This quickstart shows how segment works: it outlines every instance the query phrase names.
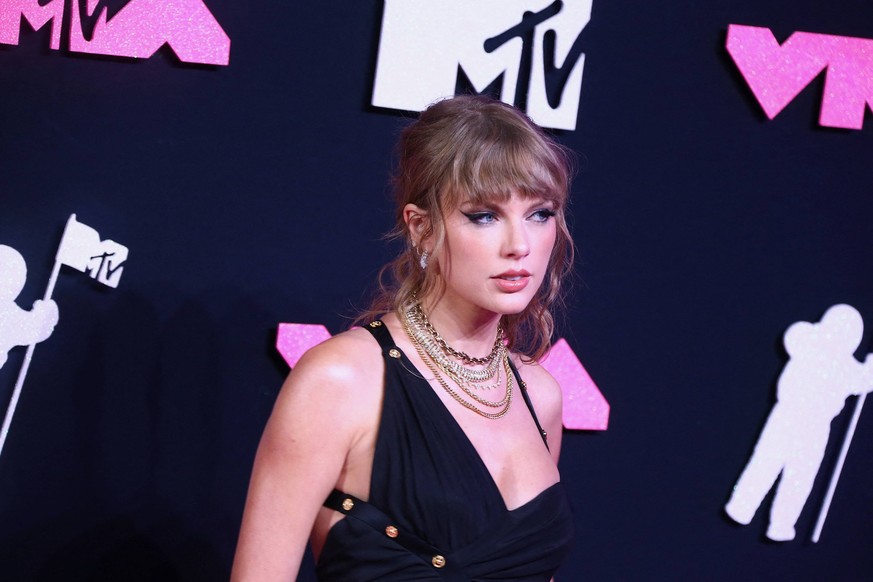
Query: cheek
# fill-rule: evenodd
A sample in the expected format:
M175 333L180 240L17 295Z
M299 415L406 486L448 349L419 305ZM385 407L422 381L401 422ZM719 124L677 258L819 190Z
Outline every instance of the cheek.
M540 239L540 247L541 252L545 253L547 257L550 257L556 245L557 239L557 227L553 222Z
M446 272L450 268L456 271L463 271L479 269L487 264L486 261L496 252L497 244L489 233L480 232L470 229L457 229L457 231L447 232L440 258L441 265Z
M479 253L479 249L473 245L460 243L458 250L452 254L448 262L450 266L450 271L447 275L456 277L459 280L466 280L475 275L482 272L483 267L488 264L484 255Z
M556 247L557 237L553 231L550 236L544 237L541 242L542 243L537 252L537 263L544 269L548 269L551 263Z

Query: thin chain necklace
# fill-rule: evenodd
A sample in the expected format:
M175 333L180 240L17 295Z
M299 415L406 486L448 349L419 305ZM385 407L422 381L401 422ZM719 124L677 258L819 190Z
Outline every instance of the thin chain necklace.
M418 338L420 334L412 327L418 323L415 318L408 315L414 310L409 308L401 319L404 329L420 357L434 376L442 388L457 402L464 407L486 418L493 419L499 419L508 413L512 402L513 386L512 373L507 352L501 340L500 345L504 348L498 349L499 359L494 354L494 361L502 362L506 377L506 391L504 397L498 401L490 401L479 396L467 387L467 381L455 374L453 370L441 366ZM475 401L469 401L463 397L449 385L440 373L440 369L471 398ZM476 403L489 408L500 408L495 412L489 412L480 408ZM495 386L499 381L499 374L494 374L498 377ZM461 366L464 370L472 371Z
M410 308L411 316L418 320L445 353L463 361L468 364L473 365L484 365L490 363L496 356L500 348L504 347L504 332L502 326L498 325L497 334L494 345L490 353L486 356L481 358L477 358L470 356L464 352L456 350L449 345L434 328L421 307L421 303L417 303Z
M426 319L419 305L415 305L404 312L403 317L407 331L424 349L433 361L448 373L461 379L472 388L479 389L494 387L482 384L496 377L506 349L503 339L502 329L498 329L495 346L490 355L484 358L475 358L477 363L487 364L484 368L472 369L452 359L449 353L453 352L467 355L451 348ZM447 353L446 347L452 351ZM494 379L495 384L499 381Z

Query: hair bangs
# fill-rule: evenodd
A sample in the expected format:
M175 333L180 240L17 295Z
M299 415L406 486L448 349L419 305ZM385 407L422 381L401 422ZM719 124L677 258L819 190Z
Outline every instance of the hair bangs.
M563 151L541 140L531 140L528 132L516 131L511 136L501 135L491 140L477 140L476 144L465 144L459 147L459 153L454 160L443 199L444 209L458 206L466 202L481 204L506 202L514 194L526 199L541 198L554 204L556 209L565 207L569 184L568 161Z

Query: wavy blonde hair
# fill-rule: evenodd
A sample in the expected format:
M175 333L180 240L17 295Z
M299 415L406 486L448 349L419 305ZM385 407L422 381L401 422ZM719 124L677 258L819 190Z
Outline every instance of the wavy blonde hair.
M436 268L421 269L410 231L403 218L403 209L408 204L415 204L428 213L427 228L420 239L431 238L434 246L430 253L438 252L445 244L445 216L467 200L477 204L506 201L515 193L526 198L542 198L553 203L557 228L556 241L550 258L548 275L527 308L522 313L503 316L503 323L509 347L528 361L538 359L548 350L554 328L553 308L563 300L562 285L572 266L574 249L565 216L573 164L572 153L547 135L517 108L485 96L467 95L446 99L430 105L417 120L402 131L397 146L397 162L393 183L396 205L396 226L388 237L402 239L407 243L404 251L379 272L379 288L371 305L357 320L363 322L412 304L415 298L443 293L445 283Z

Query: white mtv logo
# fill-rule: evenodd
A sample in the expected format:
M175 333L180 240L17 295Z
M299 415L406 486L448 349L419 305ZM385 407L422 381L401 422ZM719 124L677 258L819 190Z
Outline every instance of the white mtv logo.
M372 102L374 106L419 112L439 98L470 89L476 92L496 91L502 101L520 106L538 125L559 129L575 129L580 96L584 57L581 51L580 34L590 19L592 0L441 0L386 0L380 42Z

